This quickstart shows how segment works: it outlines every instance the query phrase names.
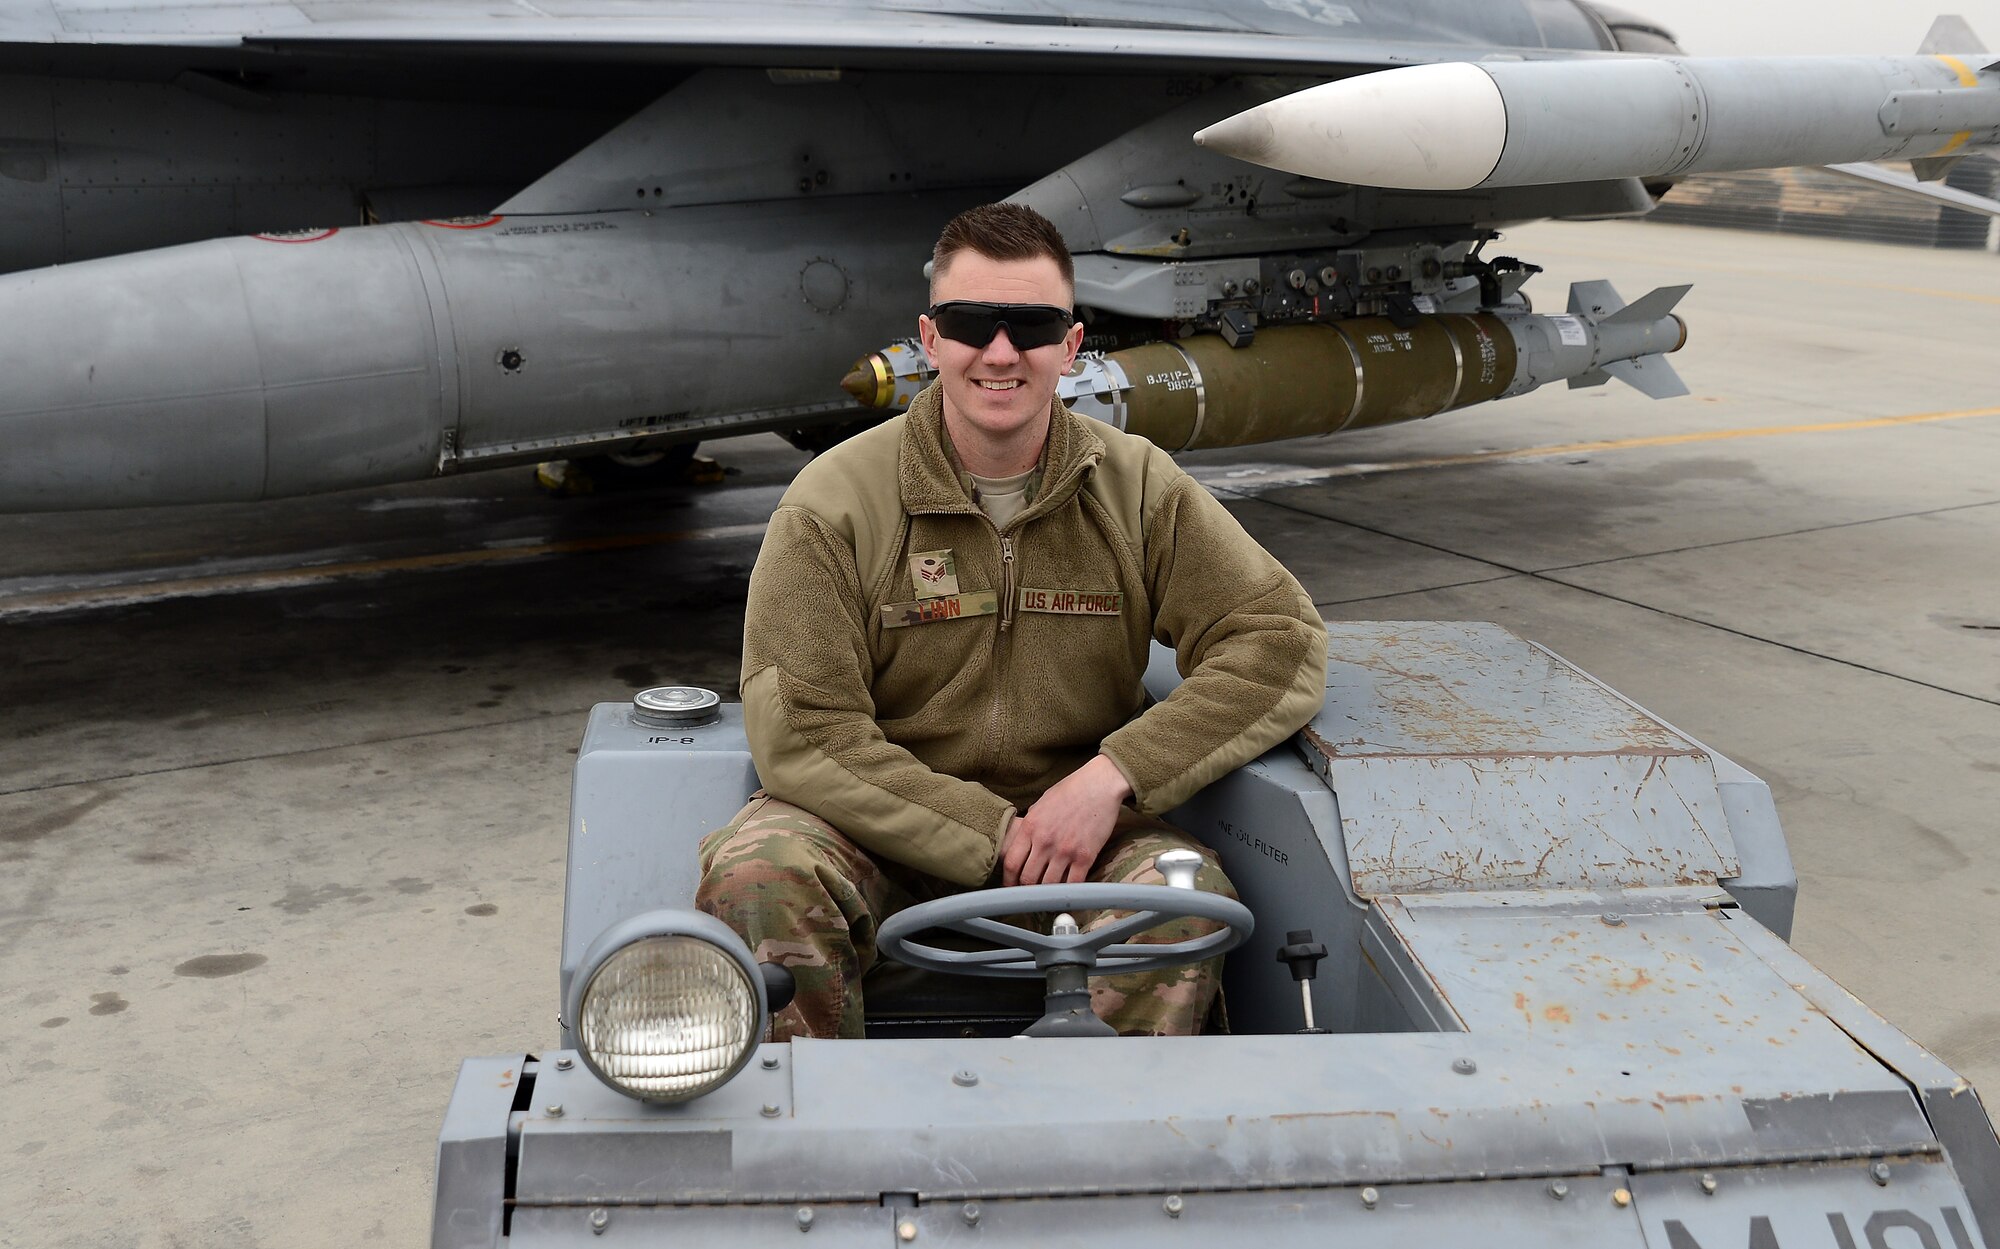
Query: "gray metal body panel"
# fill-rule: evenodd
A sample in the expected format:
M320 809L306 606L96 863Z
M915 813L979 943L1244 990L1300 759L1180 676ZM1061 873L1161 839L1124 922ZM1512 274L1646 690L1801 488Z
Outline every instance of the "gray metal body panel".
M1642 888L1714 883L1739 871L1709 754L1555 656L1494 626L1446 621L1344 624L1330 642L1328 705L1304 731L1311 762L1339 797L1353 887L1360 896L1510 889Z
M515 1197L522 1204L864 1201L903 1190L937 1201L1118 1192L1253 1190L1597 1173L1610 1165L1662 1170L1937 1151L1909 1089L1823 1020L1784 1054L1746 1052L1712 1072L1700 1061L1612 1066L1610 1053L1576 1071L1578 1054L1495 1018L1474 1033L1184 1038L794 1041L777 1071L753 1062L725 1088L685 1106L647 1106L605 1087L579 1065L556 1072L545 1053L535 1106L561 1105L559 1118L532 1109L521 1127ZM1857 1081L1833 1094L1789 1059L1833 1058L1830 1079ZM1712 1077L1743 1083L1743 1094L1710 1084ZM1469 1058L1478 1070L1461 1076L1453 1064ZM951 1079L960 1071L979 1077L971 1088Z
M365 219L396 221L488 210L506 194L593 140L621 116L614 101L531 102L497 93L469 101L412 96L409 85L359 94L343 83L252 90L213 75L163 66L149 72L107 63L81 74L8 73L0 60L0 273L253 232L361 225Z
M526 1055L467 1059L461 1068L439 1136L436 1165L437 1203L434 1212L432 1242L434 1249L457 1249L492 1245L499 1239L504 1219L512 1136L516 1128L515 1108L522 1094L533 1087L535 1062Z
M699 875L693 849L702 837L727 823L756 787L756 775L743 729L741 704L725 704L717 721L695 727L661 728L635 723L630 703L604 703L592 708L578 753L572 792L558 1003L567 1001L572 980L591 941L618 920L664 907L692 908ZM570 1021L563 1024L563 1045L575 1043Z
M1789 1243L1983 1245L2000 1219L2000 1143L1970 1087L1791 952L1755 915L1788 916L1795 884L1761 783L1547 653L1490 625L1336 624L1327 708L1306 735L1211 786L1172 817L1217 849L1260 929L1225 972L1234 1035L1201 1038L797 1041L771 1046L719 1091L681 1106L647 1106L545 1056L529 1113L517 1119L511 1244L573 1244L602 1235L756 1244L797 1233L801 1207L819 1241L880 1244L885 1236L1015 1243L1447 1243L1500 1232L1524 1242L1655 1246ZM734 716L694 731L645 730L609 703L594 710L578 760L564 960L616 913L690 898L693 842L735 808L754 780ZM1529 812L1549 819L1551 839L1619 830L1632 841L1608 875L1591 857L1551 856L1535 870L1462 871L1466 830L1498 810L1518 840ZM1299 1036L1298 991L1269 948L1299 926L1329 945L1314 994L1326 1035ZM1376 841L1427 788L1450 797L1467 822L1451 836ZM1653 780L1557 765L1574 758L1674 761L1675 815L1652 810ZM440 1210L478 1200L470 1179L440 1175ZM1455 777L1439 760L1534 763ZM1555 797L1601 780L1605 788L1567 813ZM1508 792L1498 806L1461 799L1483 783ZM1162 694L1175 677L1157 657L1148 686Z
M714 68L698 72L493 209L501 214L536 215L794 201L1004 185L1008 190L1166 108L1174 98L1165 79L1146 76L1122 83L1001 73L980 75L983 91L1019 101L1020 107L996 111L964 90L964 75L918 72L863 75L781 85L759 70ZM942 125L952 127L959 141L939 146L933 136ZM923 250L917 247L910 267L921 267Z
M1379 1190L1372 1205L1351 1188L1301 1190L1274 1201L1269 1194L1237 1192L1109 1195L1074 1201L991 1197L970 1203L922 1202L909 1206L818 1204L811 1206L811 1244L879 1246L893 1242L904 1226L917 1244L1135 1245L1392 1246L1498 1243L1595 1249L1606 1246L1734 1246L1773 1221L1788 1235L1780 1244L1840 1244L1829 1238L1829 1211L1860 1245L1894 1245L1889 1229L1904 1228L1905 1244L1920 1245L1918 1225L1955 1249L1973 1242L1947 1240L1953 1213L1964 1219L1946 1168L1903 1162L1892 1168L1896 1206L1882 1206L1883 1196L1863 1165L1773 1168L1733 1175L1724 1200L1705 1199L1686 1177L1577 1176L1565 1180L1565 1199L1555 1200L1543 1179L1405 1185ZM606 1225L640 1243L787 1243L799 1223L794 1208L651 1207L606 1208ZM523 1212L515 1221L515 1240L522 1245L596 1245L587 1212L566 1208ZM1618 1205L1613 1195L1621 1191L1644 1193L1643 1204Z
M1976 1090L1964 1079L1786 945L1766 933L1744 930L1745 943L1789 980L1795 988L1856 1042L1909 1083L1939 1140L1954 1159L1966 1185L1971 1205L1989 1242L2000 1239L2000 1148L1996 1148L1995 1127Z

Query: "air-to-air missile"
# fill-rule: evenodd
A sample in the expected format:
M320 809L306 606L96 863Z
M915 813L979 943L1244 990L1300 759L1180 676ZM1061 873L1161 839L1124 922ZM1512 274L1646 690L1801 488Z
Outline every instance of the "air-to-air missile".
M1513 306L1470 313L1424 312L1250 328L1224 321L1224 331L1082 354L1058 390L1069 408L1144 437L1171 451L1247 445L1416 420L1561 381L1584 387L1616 377L1659 399L1688 393L1663 356L1686 343L1686 325L1671 311L1689 287L1660 288L1627 307L1606 282L1575 283L1567 315L1538 315ZM867 407L901 408L935 375L916 340L905 339L861 359L843 380L842 387Z
M1981 53L1963 56L1796 58L1625 58L1432 64L1395 69L1315 86L1244 111L1197 132L1196 143L1252 163L1348 184L1437 191L1553 184L1620 178L1669 178L1701 172L1898 159L1931 160L2000 141L2000 60Z

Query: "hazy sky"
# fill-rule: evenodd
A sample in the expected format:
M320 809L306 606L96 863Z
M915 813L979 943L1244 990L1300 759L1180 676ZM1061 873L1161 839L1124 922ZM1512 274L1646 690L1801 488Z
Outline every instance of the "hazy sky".
M1610 0L1617 7L1652 18L1673 30L1682 46L1695 55L1798 54L1913 54L1939 11L1963 15L1987 49L2000 49L2000 0L1945 0L1943 7L1932 11L1906 0L1825 0L1816 4L1803 0Z

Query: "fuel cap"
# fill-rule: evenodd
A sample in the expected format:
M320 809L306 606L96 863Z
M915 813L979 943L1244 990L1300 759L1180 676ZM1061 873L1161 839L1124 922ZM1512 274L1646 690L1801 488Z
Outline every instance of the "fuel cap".
M633 721L651 727L687 727L708 723L718 718L720 702L718 693L704 688L688 686L664 686L643 690L633 696Z

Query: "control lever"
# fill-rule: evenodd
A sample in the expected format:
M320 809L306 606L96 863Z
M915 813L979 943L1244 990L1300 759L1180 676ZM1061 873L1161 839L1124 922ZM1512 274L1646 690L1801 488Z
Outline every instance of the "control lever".
M1187 849L1165 851L1156 857L1155 865L1165 878L1170 887L1191 890L1196 889L1195 876L1203 860L1199 852Z
M759 963L758 967L766 992L768 1011L774 1015L788 1006L794 998L796 990L795 980L788 967L775 963Z
M1305 1026L1299 1034L1324 1034L1328 1031L1315 1025L1311 988L1317 965L1328 953L1325 944L1313 940L1313 933L1309 930L1288 930L1287 943L1277 951L1276 960L1288 964L1293 978L1300 986Z

